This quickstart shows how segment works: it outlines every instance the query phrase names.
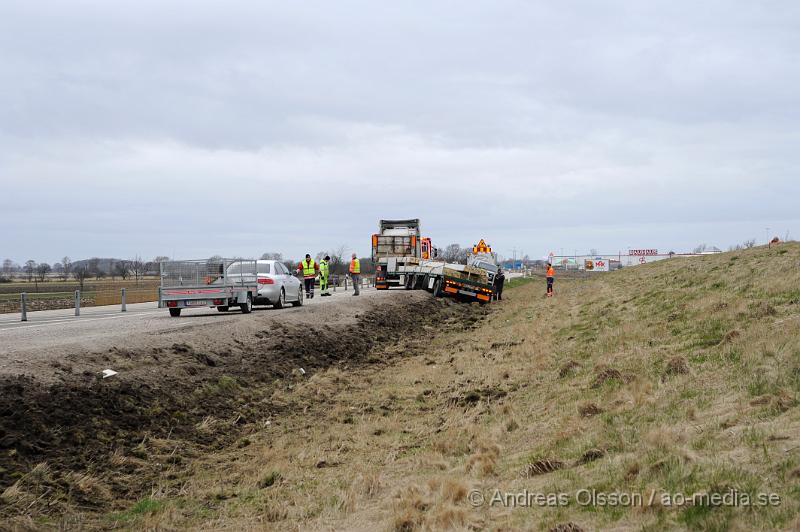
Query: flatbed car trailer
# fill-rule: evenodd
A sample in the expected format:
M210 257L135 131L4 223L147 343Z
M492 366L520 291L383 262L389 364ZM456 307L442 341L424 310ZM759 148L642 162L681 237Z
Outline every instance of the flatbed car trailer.
M167 261L160 263L161 285L159 307L168 308L171 317L179 317L183 308L214 307L227 310L231 306L239 306L243 313L250 313L258 291L257 264L255 260L230 259L213 260L191 260Z

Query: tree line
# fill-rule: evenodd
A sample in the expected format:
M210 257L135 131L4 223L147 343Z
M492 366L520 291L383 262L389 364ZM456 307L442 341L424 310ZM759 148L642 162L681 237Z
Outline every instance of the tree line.
M82 290L86 279L92 279L99 280L107 278L114 280L118 278L123 280L132 279L138 281L147 275L159 275L159 263L170 259L165 256L159 256L150 261L144 260L138 256L131 259L102 259L97 257L73 262L69 256L65 256L60 261L53 264L28 260L21 265L8 258L3 260L0 276L0 282L9 282L15 277L20 277L29 282L42 283L52 279L59 279L63 281L74 279Z

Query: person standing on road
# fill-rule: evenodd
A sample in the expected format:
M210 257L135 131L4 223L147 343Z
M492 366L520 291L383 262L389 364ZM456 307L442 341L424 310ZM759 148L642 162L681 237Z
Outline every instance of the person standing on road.
M313 300L315 279L319 270L319 265L311 258L310 254L306 254L305 260L301 262L297 270L298 273L302 272L304 280L306 298Z
M551 263L547 263L547 267L548 267L546 276L547 282L547 297L552 297L554 292L553 290L555 271Z
M320 280L320 292L322 297L327 296L331 296L328 285L330 269L329 265L330 257L326 255L320 262L319 266Z
M496 300L502 300L502 294L504 286L505 280L505 276L501 268L499 268L494 278L494 291Z
M357 257L356 253L352 253L352 259L350 265L349 270L353 285L354 289L353 297L360 295L360 262Z

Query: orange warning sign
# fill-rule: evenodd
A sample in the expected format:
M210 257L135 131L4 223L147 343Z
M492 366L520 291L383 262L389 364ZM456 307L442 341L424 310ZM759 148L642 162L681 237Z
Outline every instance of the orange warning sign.
M473 253L477 254L478 253L490 253L492 252L491 247L486 244L484 239L481 239L479 243L475 246L473 248Z

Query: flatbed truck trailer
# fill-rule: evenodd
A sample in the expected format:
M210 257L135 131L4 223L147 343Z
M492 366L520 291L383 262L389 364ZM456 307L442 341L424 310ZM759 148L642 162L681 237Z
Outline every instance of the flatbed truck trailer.
M167 261L160 263L161 285L159 307L168 309L171 317L179 317L183 308L214 307L226 310L230 307L239 306L243 313L250 313L258 291L257 261L253 260L231 259L191 260Z
M483 304L491 302L493 295L493 275L485 270L471 266L440 261L419 259L415 257L392 257L380 260L376 269L376 288L380 283L388 288L385 278L390 276L396 280L397 285L402 286L409 290L416 289L424 289L430 292L436 297L452 297L472 301L477 301Z

